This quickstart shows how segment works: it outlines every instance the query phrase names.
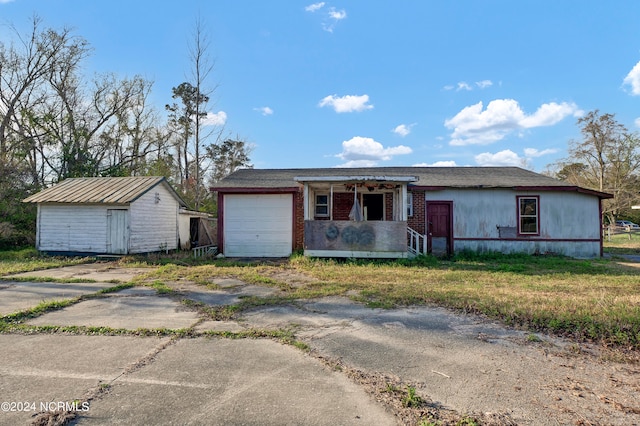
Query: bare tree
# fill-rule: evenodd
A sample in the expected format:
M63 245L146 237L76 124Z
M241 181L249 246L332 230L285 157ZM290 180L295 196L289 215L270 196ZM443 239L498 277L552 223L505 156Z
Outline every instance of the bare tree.
M582 140L578 141L571 141L569 149L569 158L563 160L555 165L556 171L554 175L573 184L604 192L613 194L615 198L603 201L603 214L611 224L617 216L630 209L631 205L637 201L640 190L640 138L636 135L628 132L624 126L617 122L613 114L601 114L596 109L578 120L577 124L581 126Z
M211 75L214 69L214 63L210 55L210 42L201 19L197 18L191 42L188 47L191 70L188 80L173 88L173 98L181 101L165 106L169 113L169 124L174 131L177 162L180 185L184 197L191 202L196 210L200 210L208 193L204 184L206 175L210 168L210 158L206 153L209 140L214 139L214 144L218 141L225 127L208 120L209 103L218 86L210 86Z
M15 152L24 152L24 136L21 131L28 122L27 117L34 106L42 103L47 93L46 85L53 69L74 68L89 52L88 43L83 39L73 35L69 29L65 28L59 31L51 29L41 29L41 21L36 15L32 19L31 32L24 36L14 28L14 32L18 43L7 46L0 42L0 173ZM21 145L21 150L14 150L12 145ZM30 153L33 161L35 151ZM32 175L38 175L34 169Z

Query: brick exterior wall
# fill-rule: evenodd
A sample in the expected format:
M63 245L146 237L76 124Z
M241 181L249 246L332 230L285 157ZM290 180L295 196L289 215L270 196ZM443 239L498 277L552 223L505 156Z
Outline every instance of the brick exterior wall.
M299 192L293 194L294 214L293 244L293 251L304 249L304 197L302 191L297 191Z
M353 206L353 201L354 197L353 193L334 193L333 208L333 220L349 220L349 214Z
M393 220L393 194L391 193L386 193L384 194L385 214L385 221L389 221Z
M413 216L408 218L408 226L416 231L421 234L425 235L425 225L426 221L425 216L426 212L425 205L425 190L412 190L413 196Z

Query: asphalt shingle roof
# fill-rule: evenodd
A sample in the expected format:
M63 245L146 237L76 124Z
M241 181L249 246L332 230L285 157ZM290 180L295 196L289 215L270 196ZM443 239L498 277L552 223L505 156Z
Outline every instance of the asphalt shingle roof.
M241 169L231 174L216 184L212 189L217 190L249 188L258 189L275 189L294 188L299 185L293 178L304 176L324 177L337 176L414 176L418 179L408 185L417 187L492 188L536 187L566 189L582 189L559 180L518 167L376 167L374 168L311 168L289 169ZM609 194L598 193L588 190L584 190L607 198Z

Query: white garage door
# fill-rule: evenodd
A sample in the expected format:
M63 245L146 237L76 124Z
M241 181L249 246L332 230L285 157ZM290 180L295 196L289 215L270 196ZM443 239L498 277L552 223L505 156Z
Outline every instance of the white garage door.
M293 199L292 194L225 194L224 199L224 254L228 257L285 257L292 254L293 215Z

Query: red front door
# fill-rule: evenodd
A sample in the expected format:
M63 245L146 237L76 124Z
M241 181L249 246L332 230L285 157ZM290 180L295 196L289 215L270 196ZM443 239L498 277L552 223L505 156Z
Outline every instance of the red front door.
M444 256L452 254L453 250L452 228L453 230L452 201L427 201L426 206L426 214L427 222L426 226L427 232L427 249L428 253L438 256Z

